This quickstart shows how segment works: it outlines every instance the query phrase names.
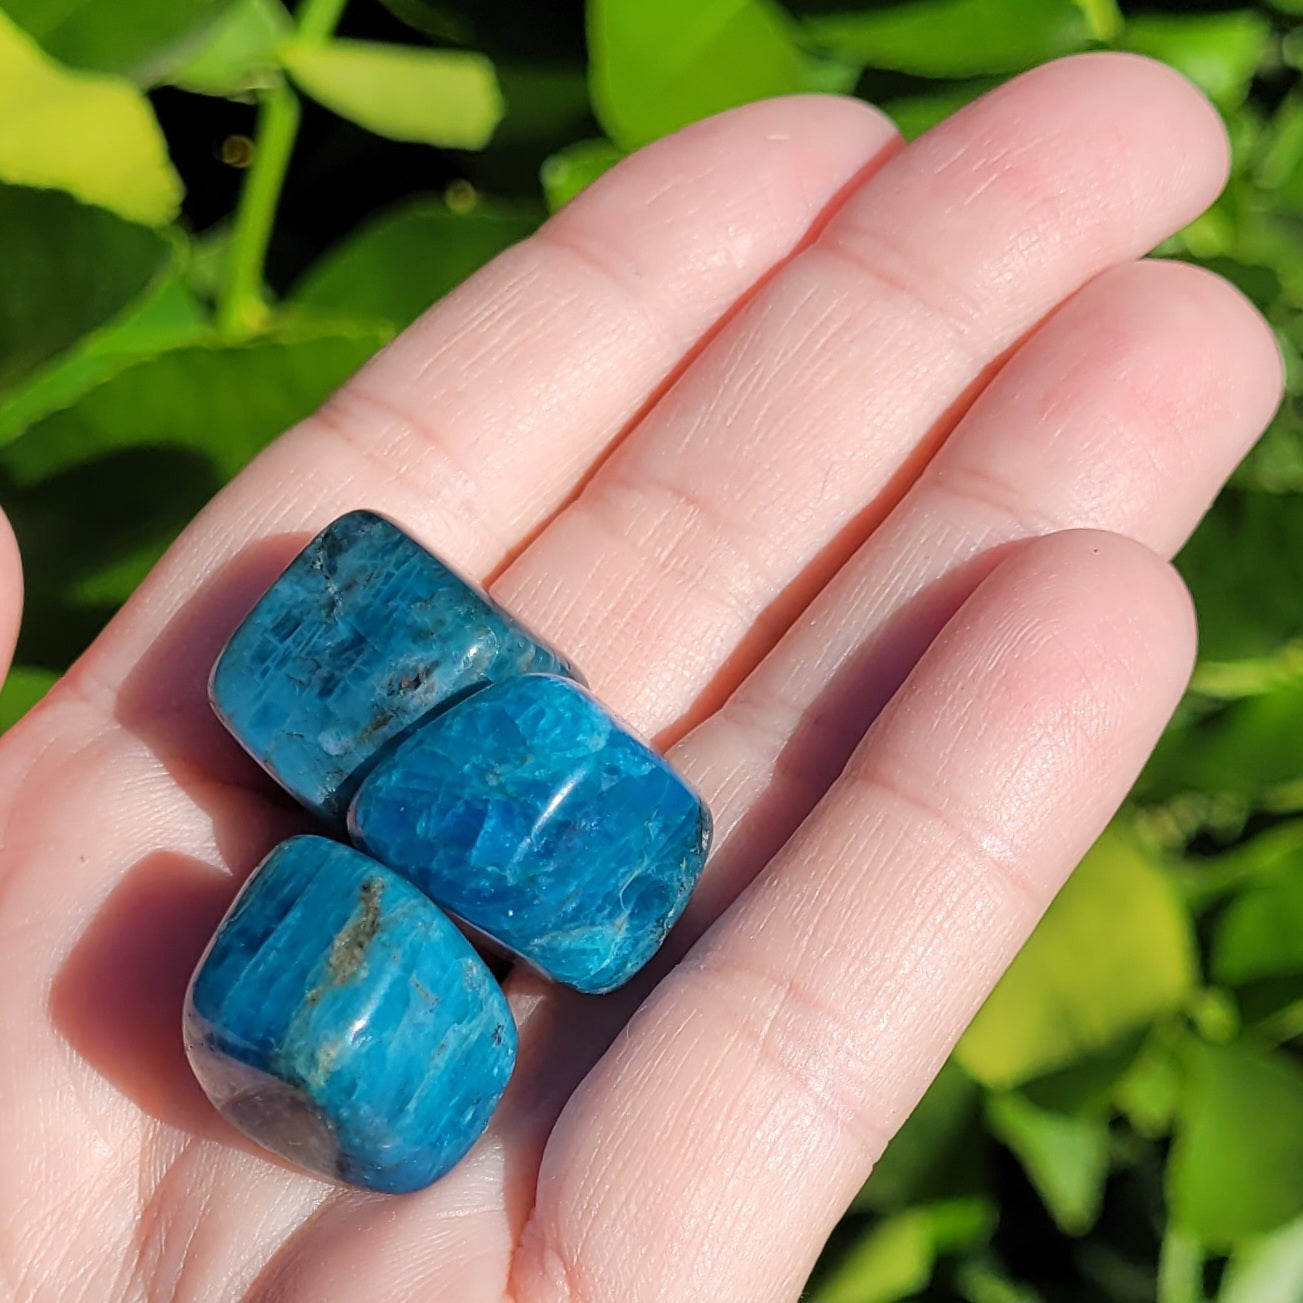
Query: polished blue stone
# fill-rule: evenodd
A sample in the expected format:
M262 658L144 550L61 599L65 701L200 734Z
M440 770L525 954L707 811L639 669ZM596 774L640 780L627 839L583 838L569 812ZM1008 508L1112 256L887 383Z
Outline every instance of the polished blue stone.
M359 789L349 814L350 832L365 850L403 874L454 915L556 980L589 992L607 991L624 983L650 959L683 909L703 867L710 836L710 816L701 800L666 761L615 721L585 690L560 676L528 675L497 683L461 701L417 731L378 764Z
M422 1188L451 1168L480 1136L504 1089L516 1058L516 1032L501 988L461 934L433 903L403 879L351 848L306 835L281 843L256 871L225 918L192 980L185 1005L186 1052L206 1093L229 1120L259 1143L309 1170L369 1189L398 1192Z
M487 597L383 517L357 510L334 521L299 554L232 635L214 668L209 691L215 711L243 746L301 803L332 821L341 821L357 784L385 745L459 696L485 683L531 671L576 675L566 661Z

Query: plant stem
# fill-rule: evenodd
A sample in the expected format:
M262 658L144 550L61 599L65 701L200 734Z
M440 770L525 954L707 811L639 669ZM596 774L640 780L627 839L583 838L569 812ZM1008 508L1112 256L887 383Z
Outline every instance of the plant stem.
M1159 1303L1203 1303L1202 1274L1204 1255L1201 1245L1191 1235L1169 1227L1162 1243L1158 1275L1157 1298Z
M217 326L223 334L236 337L253 333L265 326L270 310L264 294L264 267L277 209L301 118L298 97L282 77L275 85L261 93L252 158L238 202L225 284L217 308ZM296 30L300 40L320 41L330 37L348 0L304 0L296 14Z
M240 195L225 285L218 307L217 322L223 333L237 336L253 332L264 326L269 310L263 292L263 269L282 186L298 127L300 111L296 94L283 81L261 94L253 157Z

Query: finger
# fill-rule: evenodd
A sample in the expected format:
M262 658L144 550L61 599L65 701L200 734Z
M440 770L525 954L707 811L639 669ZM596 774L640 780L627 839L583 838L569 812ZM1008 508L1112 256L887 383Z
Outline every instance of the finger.
M812 816L775 861L651 997L563 1114L545 1153L536 1206L518 1261L514 1296L541 1303L603 1298L751 1303L793 1299L840 1213L1066 875L1119 803L1184 687L1195 644L1188 598L1173 571L1137 545L1109 535L1076 533L1028 544L991 575L929 650Z
M21 561L17 542L7 518L0 511L0 683L8 673L18 635L23 603L23 585Z
M710 799L716 826L715 849L685 914L652 966L632 985L580 1016L576 1001L519 973L510 983L522 1023L522 1075L516 1103L540 1135L566 1097L642 998L781 847L836 777L858 740L943 625L1012 543L1034 535L1087 526L1126 533L1170 555L1188 533L1224 478L1265 424L1280 392L1280 359L1273 337L1256 311L1226 282L1182 263L1127 264L1093 281L1038 330L996 377L892 516L822 592L800 621L721 709L670 753Z
M283 532L308 533L343 511L363 504L392 514L453 563L480 578L492 573L570 496L596 460L652 400L720 319L801 242L846 185L891 150L899 138L883 116L862 103L835 97L805 96L750 105L697 124L632 156L562 209L535 236L503 254L439 303L360 371L317 413L276 442L236 480L183 536L100 647L87 673L112 688L202 583L250 543ZM227 604L226 625L256 593L246 582ZM282 546L258 575L269 579L293 551Z
M726 765L728 780L716 804L723 847L692 904L687 933L706 926L795 827L836 774L859 738L945 623L1009 547L1023 539L1079 527L1122 532L1170 558L1187 537L1228 475L1268 422L1281 394L1280 352L1266 323L1236 289L1208 273L1179 263L1146 262L1122 267L1094 281L1037 332L995 379L890 518L810 606L800 631L783 641L719 713L692 737L692 769ZM726 830L746 811L753 811L744 845L731 854Z
M567 509L498 583L495 592L578 656L590 679L621 713L648 732L678 731L719 703L897 499L1003 354L1066 296L1104 268L1143 252L1201 210L1223 184L1226 138L1216 114L1189 84L1161 65L1120 55L1091 55L1040 68L986 96L892 158L846 201L812 245L781 270L723 330Z
M895 138L868 107L822 97L752 107L688 131L635 158L573 203L555 230L520 249L436 308L366 374L359 420L334 415L302 425L239 478L190 529L90 653L0 749L5 831L5 920L19 920L0 956L14 1026L24 1028L23 1073L8 1081L0 1137L29 1181L0 1205L8 1225L63 1225L69 1215L102 1242L136 1247L141 1261L185 1270L176 1246L238 1246L239 1273L225 1296L239 1297L282 1239L323 1200L321 1187L239 1150L198 1092L176 1036L185 981L232 892L231 871L245 873L295 818L245 786L249 766L211 719L203 684L221 640L311 527L360 502L393 512L458 564L485 574L538 523L534 515L570 492L582 442L597 456L735 300L799 242L843 186ZM437 415L439 434L430 444L385 427L380 409L410 401ZM461 1207L468 1257L503 1232L501 1172L478 1189L492 1228L476 1238ZM405 374L415 349L426 370L386 407L380 379ZM496 538L477 526L472 498L504 526ZM50 1110L53 1099L76 1100L75 1108ZM652 307L639 313L644 281Z

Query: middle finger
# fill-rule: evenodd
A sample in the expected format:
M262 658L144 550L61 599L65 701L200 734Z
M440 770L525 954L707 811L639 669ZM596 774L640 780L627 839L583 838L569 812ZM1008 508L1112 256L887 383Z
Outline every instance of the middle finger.
M717 337L572 504L500 579L494 594L575 655L605 700L648 734L677 734L724 698L899 497L1005 353L1060 301L1105 268L1144 252L1207 206L1224 181L1225 135L1213 110L1188 83L1160 65L1126 56L1092 54L1041 67L992 93L901 152L852 195L815 242L767 284Z

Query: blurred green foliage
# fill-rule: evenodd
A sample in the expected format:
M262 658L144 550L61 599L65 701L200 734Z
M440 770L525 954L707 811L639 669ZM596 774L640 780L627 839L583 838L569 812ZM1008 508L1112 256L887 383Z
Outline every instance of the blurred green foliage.
M1163 58L1200 83L1225 115L1234 145L1234 176L1219 203L1161 252L1205 263L1244 288L1274 324L1290 368L1286 405L1180 559L1200 609L1204 647L1193 690L1125 809L1061 895L835 1233L810 1289L821 1303L949 1302L1296 1303L1303 1299L1303 422L1303 0L1232 6L1069 0L644 0L398 0L305 0L292 15L276 0L0 0L0 495L23 543L30 592L17 667L0 697L0 723L19 717L84 646L194 511L261 446L300 416L423 308L639 144L748 98L812 89L851 91L884 104L912 136L1007 75L1067 51L1110 45Z

